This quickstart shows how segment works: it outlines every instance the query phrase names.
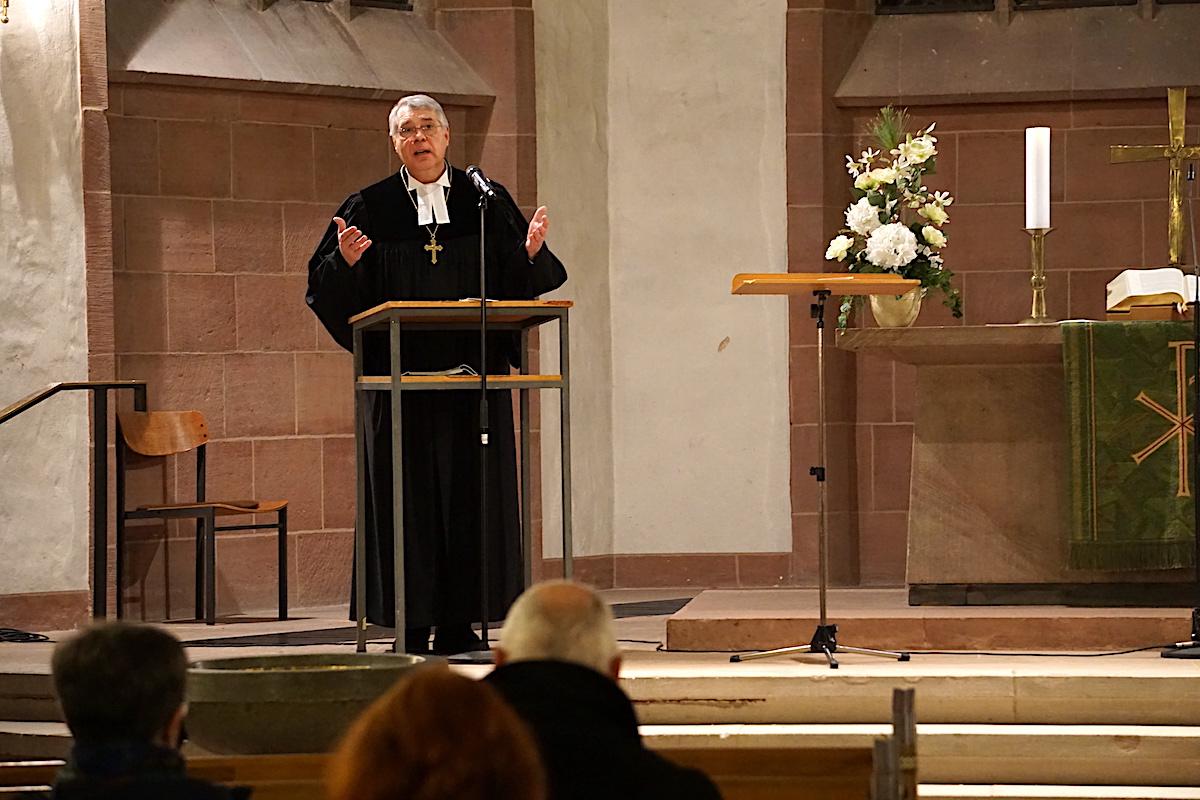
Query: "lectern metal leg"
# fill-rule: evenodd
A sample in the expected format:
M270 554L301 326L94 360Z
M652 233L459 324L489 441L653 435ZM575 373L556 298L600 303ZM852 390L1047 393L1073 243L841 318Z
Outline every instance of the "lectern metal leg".
M571 467L569 345L569 328L566 308L560 317L559 334L559 349L561 382L560 397L561 461L562 499L563 570L565 579L573 578L573 541L571 500L572 494Z
M531 479L530 406L529 389L519 389L520 461L521 542L523 561L523 588L528 588L532 582L533 538L532 520ZM521 358L520 371L523 376L531 373L529 353L530 328L521 328Z
M356 443L356 505L354 541L356 631L356 652L366 652L367 613L365 524L366 516L366 461L365 448L366 436L364 411L365 389L361 382L363 375L362 331L356 328L353 333L354 382L354 420Z
M404 638L406 627L405 603L406 597L404 557L405 559L403 473L402 427L402 401L401 324L396 318L389 322L391 386L392 465L394 537L393 541L395 640L393 646L393 653L406 653Z

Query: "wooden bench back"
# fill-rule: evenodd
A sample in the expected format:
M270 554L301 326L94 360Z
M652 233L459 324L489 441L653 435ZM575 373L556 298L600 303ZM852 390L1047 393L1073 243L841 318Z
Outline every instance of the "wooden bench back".
M869 800L873 755L870 747L801 749L777 748L667 748L656 748L661 755L681 765L701 769L713 779L727 800ZM321 754L291 754L221 757L199 757L188 760L189 775L210 782L254 787L253 800L326 800L324 776L328 756ZM0 787L50 785L61 762L0 763Z

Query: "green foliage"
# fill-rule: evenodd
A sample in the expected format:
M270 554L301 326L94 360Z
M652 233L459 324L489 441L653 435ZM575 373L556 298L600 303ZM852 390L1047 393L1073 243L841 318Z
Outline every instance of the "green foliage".
M881 108L876 118L869 124L868 129L871 136L878 144L882 152L886 153L898 147L900 143L905 141L910 122L910 118L906 109L897 110L891 105Z

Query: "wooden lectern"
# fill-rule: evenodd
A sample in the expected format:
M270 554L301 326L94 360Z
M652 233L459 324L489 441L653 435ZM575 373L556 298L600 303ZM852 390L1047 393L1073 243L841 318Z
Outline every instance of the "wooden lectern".
M909 660L908 653L885 651L840 645L836 639L837 626L828 624L827 614L828 562L826 514L825 465L827 461L824 350L825 304L831 294L848 295L901 295L920 286L919 281L890 273L870 274L829 273L788 273L784 274L739 274L733 278L732 294L771 294L798 295L811 293L816 300L811 307L811 315L815 322L817 334L818 464L810 468L810 474L817 480L818 497L819 625L810 643L754 653L731 656L733 662L801 652L821 653L827 658L830 668L839 668L834 654L840 651L896 658L901 661Z
M466 390L496 389L519 389L520 431L520 490L522 513L522 545L525 585L530 584L532 555L530 485L530 389L557 389L560 393L562 524L564 577L572 575L569 366L569 340L568 313L573 304L569 301L487 301L481 310L479 300L456 301L395 301L382 304L351 318L353 333L357 491L355 538L356 602L356 651L366 651L365 441L360 394L367 391L391 391L395 607L396 634L394 652L404 653L405 605L402 457L401 395L403 391ZM520 374L502 375L404 376L400 343L405 330L479 330L481 311L487 314L488 331L515 331L521 334ZM560 375L529 375L529 332L552 319L559 322ZM382 329L389 332L390 375L364 376L363 332Z

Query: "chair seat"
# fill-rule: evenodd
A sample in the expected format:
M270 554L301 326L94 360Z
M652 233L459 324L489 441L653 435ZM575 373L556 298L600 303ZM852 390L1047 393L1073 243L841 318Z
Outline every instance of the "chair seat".
M181 512L212 507L217 516L236 514L255 514L275 512L287 506L287 501L212 501L201 503L188 503L139 506L138 511L143 511L160 513Z

